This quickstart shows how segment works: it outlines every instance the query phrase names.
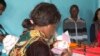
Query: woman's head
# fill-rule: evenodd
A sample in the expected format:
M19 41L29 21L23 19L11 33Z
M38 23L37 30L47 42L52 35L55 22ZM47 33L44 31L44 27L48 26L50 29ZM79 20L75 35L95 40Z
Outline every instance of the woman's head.
M42 29L44 33L48 36L49 34L49 36L53 34L55 30L56 26L56 25L60 20L61 16L59 12L54 4L46 3L41 3L37 5L32 11L30 15L30 18L34 23L35 24L30 26L35 28L33 29Z
M0 16L5 9L6 7L6 3L5 0L0 0Z
M93 22L100 21L100 8L98 8L95 13L94 20L95 21Z
M54 4L46 3L41 3L37 5L33 10L30 15L30 17L34 22L35 25L40 26L45 26L51 24L55 24L59 22L60 20L61 15L60 14L55 5Z

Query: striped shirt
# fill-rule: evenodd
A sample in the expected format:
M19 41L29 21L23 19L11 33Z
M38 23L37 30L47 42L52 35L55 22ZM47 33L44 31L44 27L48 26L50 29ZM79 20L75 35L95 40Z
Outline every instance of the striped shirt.
M63 21L63 30L64 32L68 30L70 35L73 39L78 39L87 38L87 32L86 25L85 21L78 17L77 21L75 21L70 17L66 19Z

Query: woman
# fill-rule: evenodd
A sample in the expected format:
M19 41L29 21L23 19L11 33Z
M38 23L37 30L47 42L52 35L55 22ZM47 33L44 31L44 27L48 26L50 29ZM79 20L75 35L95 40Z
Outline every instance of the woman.
M90 31L90 40L92 44L96 44L93 46L99 46L100 48L100 8L96 10L94 18L94 22L91 26Z
M10 56L53 56L51 51L50 50L50 49L47 43L50 38L52 37L55 32L57 24L60 20L61 16L59 12L55 6L55 5L48 3L41 3L37 5L31 13L30 16L30 20L29 18L30 22L28 23L32 23L30 25L32 26L29 26L33 28L33 30L28 31L29 35L25 37L30 38L26 41L21 41L17 43L19 44L16 44L15 48L10 52Z
M5 30L3 26L0 24L0 42L2 42L5 36L9 34L5 31ZM0 0L0 17L2 15L5 10L7 5L6 4L5 0Z

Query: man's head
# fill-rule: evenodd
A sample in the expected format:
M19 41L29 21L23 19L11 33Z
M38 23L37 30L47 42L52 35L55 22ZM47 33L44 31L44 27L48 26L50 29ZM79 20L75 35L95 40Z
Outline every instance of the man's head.
M76 18L77 18L79 11L79 9L77 5L73 5L70 7L70 11L71 17Z
M0 14L1 16L6 7L6 2L4 0L0 0Z

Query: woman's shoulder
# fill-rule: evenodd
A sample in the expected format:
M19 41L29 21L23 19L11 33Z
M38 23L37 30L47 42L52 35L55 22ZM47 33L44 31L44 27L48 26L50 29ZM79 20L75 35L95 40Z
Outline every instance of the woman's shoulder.
M42 47L47 48L48 48L48 47L47 43L43 41L38 40L34 42L29 46L32 46L32 48L35 47L39 48L38 47L44 48Z
M38 56L51 56L52 55L52 51L51 53L49 46L43 42L41 41L36 41L34 42L27 48L26 53L27 55L31 55L29 54L34 55L38 54ZM31 54L31 52L32 52L32 53Z

